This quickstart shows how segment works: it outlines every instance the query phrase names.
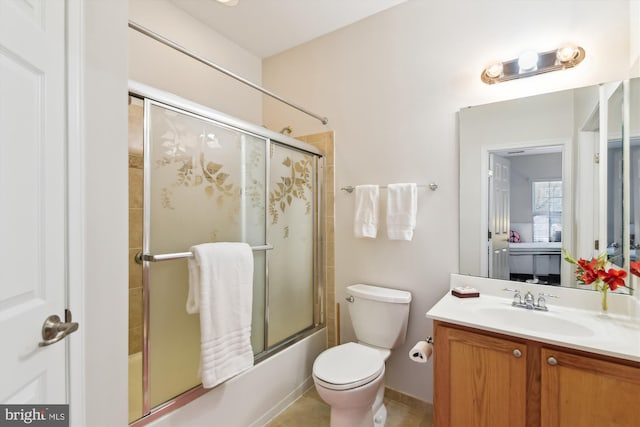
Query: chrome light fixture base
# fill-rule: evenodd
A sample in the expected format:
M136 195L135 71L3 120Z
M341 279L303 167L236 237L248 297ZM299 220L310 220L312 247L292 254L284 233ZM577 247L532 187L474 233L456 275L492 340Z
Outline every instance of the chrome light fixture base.
M513 59L505 62L492 64L484 70L481 75L481 79L484 83L491 84L528 77L540 74L574 67L584 60L585 56L585 50L581 47L570 48L563 46L564 47L550 51L538 53L538 58L537 65L531 69L525 70L521 70L519 64L520 58Z

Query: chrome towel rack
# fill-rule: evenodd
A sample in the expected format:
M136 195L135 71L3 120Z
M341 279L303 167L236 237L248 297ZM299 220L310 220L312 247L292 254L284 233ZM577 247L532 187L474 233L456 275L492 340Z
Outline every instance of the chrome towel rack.
M439 187L437 183L433 182L429 184L420 184L416 186L422 188L426 187L430 188L432 191L436 191ZM351 193L355 190L354 186L349 185L341 188L342 191L346 191L347 193ZM388 188L388 186L386 185L379 185L379 188Z
M180 259L189 258L193 258L194 256L192 252L181 252L177 253L157 254L156 255L150 254L143 254L142 252L138 252L135 257L135 262L141 265L143 261L154 262L159 262ZM252 251L261 251L272 250L273 246L269 244L265 244L267 245L253 246L251 247Z

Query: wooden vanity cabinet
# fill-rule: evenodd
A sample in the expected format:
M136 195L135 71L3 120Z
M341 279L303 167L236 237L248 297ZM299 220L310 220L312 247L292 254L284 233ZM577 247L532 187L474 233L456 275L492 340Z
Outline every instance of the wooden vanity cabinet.
M556 427L573 426L577 427L604 426L610 427L629 426L640 426L640 368L563 351L546 348L542 348L541 381L541 427Z
M434 397L434 416L435 426L444 427L499 427L526 427L527 342L484 335L470 331L445 326L436 321L434 349L435 378Z
M523 339L434 321L434 419L436 427L640 427L640 364L549 345Z

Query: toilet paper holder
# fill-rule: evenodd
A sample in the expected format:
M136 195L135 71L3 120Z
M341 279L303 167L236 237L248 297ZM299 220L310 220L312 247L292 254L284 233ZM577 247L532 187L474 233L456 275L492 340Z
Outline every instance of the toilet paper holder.
M421 363L427 363L431 357L434 350L433 339L430 335L423 340L417 342L409 351L408 357L414 362Z

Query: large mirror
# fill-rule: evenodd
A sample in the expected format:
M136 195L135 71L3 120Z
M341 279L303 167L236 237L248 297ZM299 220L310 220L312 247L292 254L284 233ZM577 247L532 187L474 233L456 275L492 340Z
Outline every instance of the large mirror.
M629 81L608 83L462 109L460 116L460 272L464 274L560 286L576 286L573 266L563 260L562 249L566 249L575 257L589 258L606 252L611 262L628 269L630 261L635 261L636 243L634 225L640 222L640 170L640 120L636 117L640 112L640 78Z
M629 262L637 262L636 250L640 250L640 207L640 77L629 81L628 100L628 106L624 111L626 122L628 123L629 151L629 173L630 177L629 182L629 239L630 243L629 254Z

